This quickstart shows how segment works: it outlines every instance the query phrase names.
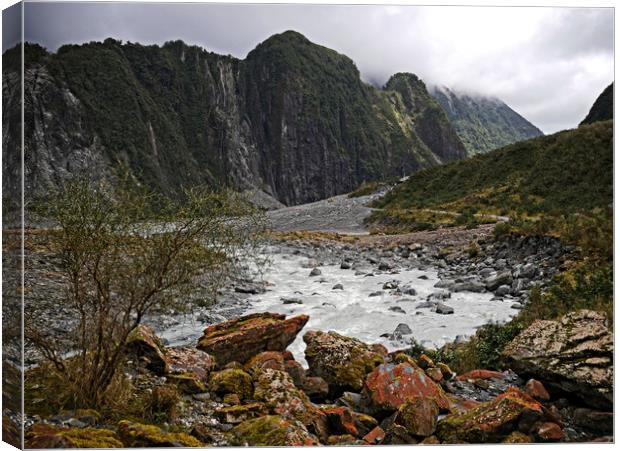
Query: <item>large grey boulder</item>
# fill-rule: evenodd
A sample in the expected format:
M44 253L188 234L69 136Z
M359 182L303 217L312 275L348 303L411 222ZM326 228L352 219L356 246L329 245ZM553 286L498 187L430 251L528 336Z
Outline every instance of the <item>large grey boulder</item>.
M537 320L523 331L504 349L503 354L514 370L522 376L534 377L544 382L547 387L553 390L574 394L581 398L585 403L596 408L610 409L613 405L613 333L604 314L588 310L581 310L567 314L558 320Z

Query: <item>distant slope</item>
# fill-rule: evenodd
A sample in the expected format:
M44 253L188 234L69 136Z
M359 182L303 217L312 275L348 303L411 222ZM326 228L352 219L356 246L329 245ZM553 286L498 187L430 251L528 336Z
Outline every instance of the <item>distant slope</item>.
M537 128L499 99L493 97L475 96L456 92L444 87L435 86L429 89L430 93L440 104L448 116L465 146L469 155L484 153L503 146L542 135L542 131Z
M498 150L462 161L419 171L384 197L375 202L373 206L386 209L442 209L458 211L466 207L482 212L506 214L515 211L533 215L548 212L574 212L590 210L596 207L608 207L613 201L613 121L605 121L514 144Z
M613 106L614 94L613 81L599 96L594 103L585 119L581 123L580 125L593 123L599 121L613 119Z

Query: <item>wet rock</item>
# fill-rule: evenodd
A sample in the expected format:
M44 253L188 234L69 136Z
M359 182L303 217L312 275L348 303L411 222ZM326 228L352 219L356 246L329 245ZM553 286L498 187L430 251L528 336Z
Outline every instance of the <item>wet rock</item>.
M59 448L122 448L123 444L113 431L105 429L89 428L78 428L62 427L45 424L34 424L27 432L25 436L25 448L32 449Z
M267 415L255 419L247 420L232 429L231 433L232 437L231 444L238 446L311 446L320 444L318 439L310 433L303 425L296 421L287 419L277 415Z
M248 285L244 285L236 286L234 289L235 292L245 294L250 294L254 295L258 294L262 294L266 292L266 290L263 286L256 284L246 284Z
M430 302L426 301L427 302L422 302L416 305L415 308L418 309L429 308L433 308L438 304L434 302Z
M377 348L366 344L357 339L343 336L334 332L308 331L303 338L306 345L305 356L309 366L309 375L322 377L329 385L331 393L337 395L347 390L358 391L362 389L367 374L384 361L384 354Z
M287 319L282 314L266 313L258 313L241 317L237 319L210 326L205 329L203 337L199 340L198 348L214 356L218 365L223 366L232 361L244 363L256 354L265 351L284 351L289 344L293 342L298 333L305 325L310 317L306 315L301 315Z
M530 379L525 385L524 390L527 394L540 401L550 401L550 396L548 392L540 381L534 379Z
M508 295L512 290L511 286L507 285L502 285L496 289L494 293L496 296L501 297Z
M199 440L194 437L184 433L176 433L166 432L162 430L157 426L141 424L124 420L118 423L118 433L121 440L126 447L139 447L143 448L150 447L202 447L203 445Z
M436 307L435 308L435 312L441 314L453 314L455 309L451 307L441 303L437 303Z
M314 276L318 276L322 274L322 272L321 270L317 268L313 268L310 273L309 276L314 277Z
M486 291L485 285L479 282L473 281L466 281L468 282L457 283L449 287L451 291L458 292L475 292L480 293Z
M417 294L417 292L415 288L409 287L407 287L402 290L402 292L403 294L411 296L416 296Z
M337 284L335 284L332 288L332 290L344 290L343 284L339 283Z
M406 400L412 401L418 398L425 402L435 402L440 409L449 410L449 401L440 386L434 383L421 369L406 363L396 364L383 364L374 369L368 376L365 382L362 394L361 404L367 412L373 415L384 415L396 412Z
M221 396L230 393L236 394L242 399L251 399L254 389L252 379L250 375L244 371L239 369L224 369L224 370L212 373L210 379L209 387L211 391Z
M407 324L403 323L399 323L395 329L393 333L394 336L401 336L399 337L410 335L414 332L412 330Z
M613 334L608 328L605 314L587 310L581 310L566 315L557 321L547 320L536 321L520 334L504 349L503 354L515 370L521 374L532 376L544 382L549 388L577 395L587 404L595 408L611 408L613 401Z
M344 270L351 269L351 264L348 262L345 261L341 263L340 268Z
M281 300L284 305L297 304L303 304L303 302L302 300L298 298L288 297L282 297Z
M550 422L546 422L541 425L536 431L536 436L543 441L548 442L555 442L560 441L564 438L564 434L562 428L558 424Z
M514 430L522 430L531 427L536 421L544 419L543 407L537 401L515 388L510 388L507 392L498 396L493 400L479 405L467 411L451 414L440 420L437 426L436 435L443 443L476 443L499 442Z
M168 362L165 356L165 348L160 339L155 334L153 329L145 325L138 325L128 336L126 342L126 352L129 357L135 361L143 363L147 369L159 375L164 375L169 371Z
M387 309L390 311L392 311L398 313L405 314L406 312L404 309L398 306L392 306Z
M485 282L486 289L490 291L494 291L498 289L501 285L511 285L513 280L512 273L509 271L503 271L494 276L492 276L486 279Z
M375 297L382 296L383 293L380 291L375 291L377 292L371 292L373 293L369 294L369 297Z
M387 281L389 282L385 282L382 287L384 289L382 290L387 290L399 288L398 287L399 282L397 281Z

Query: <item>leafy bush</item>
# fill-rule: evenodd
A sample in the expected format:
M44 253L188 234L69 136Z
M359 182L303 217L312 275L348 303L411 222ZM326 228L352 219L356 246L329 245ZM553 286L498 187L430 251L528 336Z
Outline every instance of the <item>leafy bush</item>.
M67 331L68 349L37 326L36 318L46 313L35 306L29 306L25 320L25 334L30 343L51 363L50 367L66 385L67 397L77 407L102 407L110 398L109 393L124 357L125 344L131 331L141 323L145 315L165 311L187 311L193 306L192 296L200 286L212 293L232 274L238 270L239 257L255 255L260 219L256 211L235 194L227 192L215 193L197 188L184 191L184 202L175 202L166 197L136 188L123 179L116 188L90 185L83 180L73 180L52 196L40 210L57 225L44 232L52 250L61 262L67 307L73 311L76 319L75 329ZM69 358L64 357L70 350L74 354Z

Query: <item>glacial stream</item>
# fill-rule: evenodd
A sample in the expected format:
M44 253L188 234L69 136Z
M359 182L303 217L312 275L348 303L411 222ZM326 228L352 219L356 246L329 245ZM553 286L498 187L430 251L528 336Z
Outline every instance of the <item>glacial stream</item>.
M433 286L440 280L435 269L400 269L397 273L374 271L370 268L362 273L353 269L341 269L339 264L318 266L322 274L311 277L312 264L308 257L286 252L270 253L271 263L262 275L267 284L265 293L242 296L242 307L234 307L242 314L265 312L283 313L288 316L307 314L310 318L304 329L288 349L294 354L296 360L305 364L303 334L308 330L336 331L341 334L357 338L367 343L381 343L391 351L407 347L413 338L426 348L435 348L454 341L457 337L466 338L474 334L477 328L490 322L505 322L518 312L511 308L511 302L492 300L492 293L457 292L439 302L455 310L450 314L440 314L425 306L429 294L443 291ZM206 326L217 318L217 307L209 322L194 318L175 322L157 332L172 345L184 345L195 344ZM399 287L410 287L415 289L415 295L399 293L396 289L383 289L385 282L397 281ZM406 324L411 332L399 338L391 336L399 324ZM341 284L343 289L333 289L336 284Z

